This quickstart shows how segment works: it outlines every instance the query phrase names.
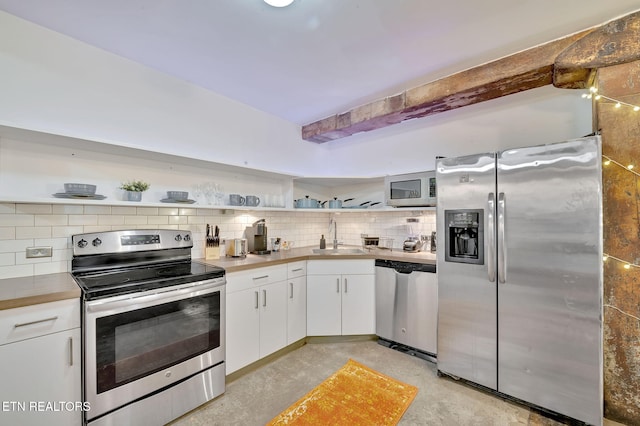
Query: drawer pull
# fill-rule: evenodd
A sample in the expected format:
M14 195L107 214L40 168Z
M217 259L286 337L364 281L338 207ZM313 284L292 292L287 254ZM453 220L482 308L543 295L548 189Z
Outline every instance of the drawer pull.
M73 366L74 361L73 358L73 338L70 337L69 340L69 365L72 366Z
M50 321L54 321L58 319L58 315L54 317L48 318L34 321L23 323L19 323L14 325L14 328L17 328L32 325L36 324Z
M292 272L296 272L301 271L304 269L302 268L296 268L298 269L293 269Z
M255 280L264 279L269 277L269 275L262 275L264 276L254 277L253 276L253 280Z

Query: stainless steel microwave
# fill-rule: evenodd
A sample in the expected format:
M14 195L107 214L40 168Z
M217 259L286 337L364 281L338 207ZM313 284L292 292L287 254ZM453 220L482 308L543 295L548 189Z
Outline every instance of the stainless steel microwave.
M436 206L436 183L435 170L415 173L390 176L385 177L385 198L387 206L400 207Z

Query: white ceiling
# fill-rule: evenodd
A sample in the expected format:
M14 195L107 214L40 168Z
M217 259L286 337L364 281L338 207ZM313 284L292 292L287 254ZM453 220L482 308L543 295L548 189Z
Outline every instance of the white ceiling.
M439 78L605 22L638 9L638 0L448 0L297 0L288 8L274 8L255 0L0 0L1 10L177 77L290 121L302 125Z

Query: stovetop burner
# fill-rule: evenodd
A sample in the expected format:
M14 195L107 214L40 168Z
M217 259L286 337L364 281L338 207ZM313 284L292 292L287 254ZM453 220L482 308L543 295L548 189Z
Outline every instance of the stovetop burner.
M88 300L204 281L226 276L223 268L192 261L191 256L192 240L190 231L158 230L129 230L75 235L72 239L74 246L74 257L72 261L72 274L83 291L84 299Z
M149 290L166 287L203 281L225 276L225 272L223 268L191 261L182 261L163 264L135 267L121 268L107 271L74 273L73 275L83 291L86 300L90 300L105 297Z

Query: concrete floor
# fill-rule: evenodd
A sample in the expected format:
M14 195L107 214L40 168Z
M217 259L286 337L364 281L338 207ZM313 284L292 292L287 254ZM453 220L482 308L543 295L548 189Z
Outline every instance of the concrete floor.
M561 424L521 406L501 399L452 380L437 377L435 364L413 356L390 349L370 341L327 343L309 343L227 384L225 394L174 421L171 426L214 425L263 425L289 406L340 368L351 358L380 372L418 387L418 394L400 421L399 425L532 425L549 426ZM613 426L617 423L605 421L605 426Z

